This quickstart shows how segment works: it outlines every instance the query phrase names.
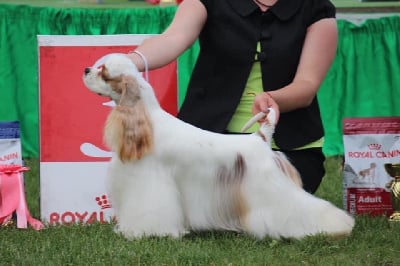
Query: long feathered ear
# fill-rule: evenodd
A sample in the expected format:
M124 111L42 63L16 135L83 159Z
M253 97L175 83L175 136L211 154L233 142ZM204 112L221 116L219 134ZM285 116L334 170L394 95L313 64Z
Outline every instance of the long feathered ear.
M135 79L130 77L123 79L114 90L121 90L121 99L119 104L112 110L107 119L105 129L105 141L112 151L116 153L122 162L136 160L141 158L153 149L153 129L151 121L140 95L140 89L139 85Z

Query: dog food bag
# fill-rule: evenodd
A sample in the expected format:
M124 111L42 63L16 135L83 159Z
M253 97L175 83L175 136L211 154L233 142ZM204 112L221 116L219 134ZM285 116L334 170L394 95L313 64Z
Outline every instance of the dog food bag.
M344 204L344 208L353 215L360 214L365 214L373 216L384 215L389 216L393 212L391 196L389 185L392 179L385 170L384 164L389 163L400 163L400 117L378 117L374 118L346 118L343 120L344 162L343 174Z
M15 121L10 122L0 122L0 164L4 165L15 164L22 165L22 158L19 122Z

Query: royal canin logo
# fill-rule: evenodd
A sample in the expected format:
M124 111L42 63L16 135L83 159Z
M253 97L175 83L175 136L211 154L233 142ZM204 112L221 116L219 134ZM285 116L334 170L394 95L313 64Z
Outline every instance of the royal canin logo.
M369 150L380 150L381 149L381 145L376 143L372 143L368 145Z
M6 161L15 160L21 158L18 152L15 152L11 153L0 156L0 161Z
M109 202L107 198L107 195L101 195L103 196L99 196L95 198L95 199L97 203L101 208L102 210L111 208L111 204Z
M100 211L87 211L83 212L67 211L63 213L54 212L50 214L49 221L49 225L55 225L59 224L66 225L78 223L83 224L90 224L98 222L99 223L108 223L112 221L106 221L106 216L103 210L110 209L112 207L107 197L104 193L103 195L95 197L95 200L100 208Z
M369 158L396 158L400 157L400 149L395 149L397 150L385 151L379 151L381 150L375 151L353 151L347 152L347 157L350 158L362 158L360 159Z

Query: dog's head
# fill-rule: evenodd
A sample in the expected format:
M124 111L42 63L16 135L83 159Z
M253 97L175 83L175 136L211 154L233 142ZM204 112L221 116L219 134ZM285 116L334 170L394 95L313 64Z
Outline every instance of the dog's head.
M102 96L108 97L117 102L120 100L121 96L125 89L126 85L126 76L134 77L137 79L142 79L142 78L136 67L129 58L122 54L110 54L101 58L91 67L85 67L83 75L83 81L85 85L89 90Z
M153 150L153 129L148 110L148 106L159 106L155 97L151 86L145 81L136 67L129 58L121 54L112 54L104 57L97 61L93 67L88 67L84 69L83 79L84 83L89 90L103 96L109 97L117 103L117 106L112 110L107 119L105 127L104 138L106 143L118 156L121 161L125 162L139 159L149 152ZM143 100L147 97L147 101Z

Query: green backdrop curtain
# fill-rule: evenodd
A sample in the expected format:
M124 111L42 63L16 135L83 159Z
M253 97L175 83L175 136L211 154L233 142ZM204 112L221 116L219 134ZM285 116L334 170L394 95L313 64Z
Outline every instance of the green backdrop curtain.
M0 9L0 121L20 121L23 157L39 157L38 100L38 64L37 35L83 35L161 33L169 24L175 12L175 7L131 9L68 9L1 4ZM363 25L355 25L339 19L339 46L336 58L322 86L318 96L320 101L323 121L326 132L326 142L323 150L327 156L343 154L342 133L342 118L359 116L400 116L400 107L397 103L400 95L400 16L367 20ZM189 77L198 53L197 43L179 58L179 103L184 97Z
M343 155L342 128L342 119L346 117L400 116L400 16L366 20L362 25L355 25L347 21L338 21L339 37L338 51L334 62L318 94L325 131L325 139L324 152L328 155Z

